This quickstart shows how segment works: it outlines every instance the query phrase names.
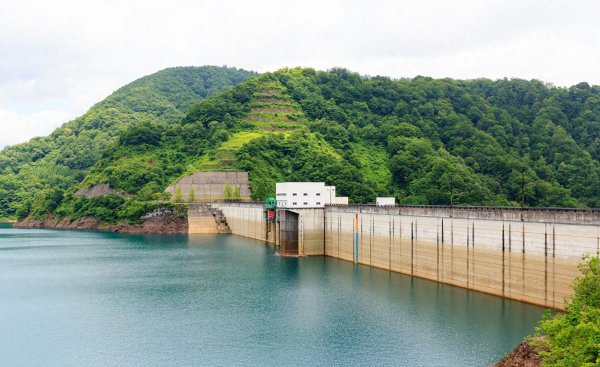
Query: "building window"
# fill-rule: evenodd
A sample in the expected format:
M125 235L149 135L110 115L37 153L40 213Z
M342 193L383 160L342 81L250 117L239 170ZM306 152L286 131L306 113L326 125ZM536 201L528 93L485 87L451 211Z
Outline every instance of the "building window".
M277 193L276 196L286 196L286 193Z
M320 196L322 194L320 193L316 193L316 196Z
M297 205L297 202L293 202L293 205Z
M303 196L308 196L308 193L304 193Z
M296 196L297 196L297 193L294 193L291 195Z
M305 202L302 204L307 205L308 205L308 202Z
M321 203L320 202L316 202L316 205L320 205Z

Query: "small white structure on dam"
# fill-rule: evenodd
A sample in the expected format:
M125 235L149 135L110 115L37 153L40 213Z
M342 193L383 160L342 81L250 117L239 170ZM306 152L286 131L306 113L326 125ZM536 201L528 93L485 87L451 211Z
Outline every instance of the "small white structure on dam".
M335 197L333 202L330 204L344 205L348 205L349 203L349 198L346 196L342 196L344 197Z
M379 206L395 206L395 197L377 197L376 200L376 205Z
M324 182L285 182L276 184L276 192L277 208L324 208L325 204L347 203L347 197L336 197L336 190L335 186L326 186Z

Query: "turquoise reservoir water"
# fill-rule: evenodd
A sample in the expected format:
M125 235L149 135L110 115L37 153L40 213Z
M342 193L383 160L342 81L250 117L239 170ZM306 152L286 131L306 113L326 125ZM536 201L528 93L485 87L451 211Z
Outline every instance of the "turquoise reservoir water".
M234 236L163 236L119 235L111 233L13 229L3 225L0 229L0 366L315 366L382 365L413 366L486 366L500 358L532 331L543 310L537 307L475 292L323 257L296 259L276 256L274 248L259 242Z

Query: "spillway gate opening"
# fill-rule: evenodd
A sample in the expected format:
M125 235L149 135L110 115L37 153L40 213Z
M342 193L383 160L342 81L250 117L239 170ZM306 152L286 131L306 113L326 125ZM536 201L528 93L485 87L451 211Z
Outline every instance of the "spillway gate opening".
M278 210L280 227L280 255L289 256L298 256L299 240L299 214L288 210Z

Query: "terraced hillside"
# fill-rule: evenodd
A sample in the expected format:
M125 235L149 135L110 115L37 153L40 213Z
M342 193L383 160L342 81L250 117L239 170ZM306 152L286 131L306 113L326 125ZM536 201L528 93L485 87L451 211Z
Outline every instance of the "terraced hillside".
M237 154L240 149L254 139L267 136L273 133L282 133L286 136L306 125L307 120L298 104L292 101L291 97L285 94L285 87L277 82L270 81L257 85L257 91L253 93L248 104L250 110L241 116L241 131L237 131L230 134L228 140L216 145L214 152L210 152L204 155L193 165L193 169L197 171L223 170L234 169L238 164Z
M250 111L243 119L243 121L254 126L257 130L286 132L298 129L299 124L307 122L306 118L298 104L292 101L291 97L285 93L285 87L277 82L271 82L262 86L260 90L253 94L251 102L249 103Z

